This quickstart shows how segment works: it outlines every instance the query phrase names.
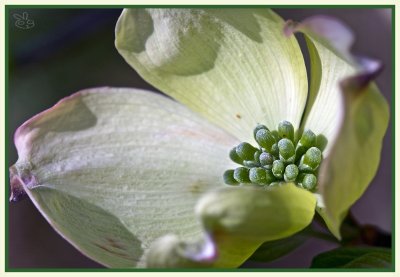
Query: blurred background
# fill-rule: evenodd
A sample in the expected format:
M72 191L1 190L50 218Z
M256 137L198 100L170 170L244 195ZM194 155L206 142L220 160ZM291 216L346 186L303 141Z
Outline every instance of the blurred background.
M40 9L8 9L8 94L7 113L8 159L7 163L10 167L18 158L13 142L13 134L17 127L29 118L53 105L62 98L84 88L103 86L134 87L157 91L144 81L124 61L114 47L114 26L122 9ZM39 213L28 198L16 203L9 203L8 214L8 268L96 268L102 266L84 256L57 234ZM381 60L386 68L377 80L378 85L390 104L392 100L392 75L393 65L391 27L391 9L292 9L287 8L274 10L285 19L301 20L309 16L323 14L337 17L351 27L357 37L352 52ZM384 139L380 167L375 178L361 199L353 206L352 211L356 219L362 224L372 224L390 233L392 229L392 153L391 126ZM247 263L244 267L308 267L314 255L334 248L335 244L315 239L310 239L294 252L271 263Z

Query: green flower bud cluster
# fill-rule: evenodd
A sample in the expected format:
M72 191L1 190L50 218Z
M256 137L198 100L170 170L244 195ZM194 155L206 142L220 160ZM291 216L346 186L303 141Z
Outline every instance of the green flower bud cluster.
M315 191L317 184L317 172L322 159L322 152L316 145L316 136L311 130L307 130L301 135L300 139L296 139L293 125L287 121L283 121L279 123L277 130L271 131L264 125L258 125L254 130L253 135L259 147L255 147L245 141L232 149L229 154L230 159L241 166L235 169L231 169L226 171L223 176L225 183L231 185L248 184L265 185L272 186L282 182L295 182L298 186L311 191Z

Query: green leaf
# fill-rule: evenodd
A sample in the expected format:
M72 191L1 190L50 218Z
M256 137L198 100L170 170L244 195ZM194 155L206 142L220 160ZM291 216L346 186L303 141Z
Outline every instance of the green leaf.
M323 202L319 203L319 212L326 222L328 227L336 237L340 238L340 225L350 208L362 195L375 175L379 164L382 141L388 125L389 117L388 104L375 84L371 82L381 70L379 62L361 59L356 63L348 51L353 40L350 31L342 24L336 20L325 17L313 17L295 26L288 24L286 29L288 33L299 30L305 33L311 60L311 76L310 99L307 105L304 124L304 129L310 128L318 135L328 142L323 153L324 159L320 168L318 184Z
M168 233L173 233L184 239L195 239L202 236L201 227L194 213L194 207L199 198L208 190L223 186L222 173L232 165L228 158L229 149L238 142L227 134L206 122L179 104L163 96L149 92L131 89L98 88L79 92L62 100L52 108L34 117L22 125L14 135L19 157L17 163L10 169L12 189L15 193L22 187L52 226L86 255L109 267L131 267L142 266L141 257L151 243L159 237Z
M392 264L391 263L391 249L381 248L356 248L344 247L340 248L320 254L313 259L311 266L311 268L390 268Z
M252 132L257 123L261 123L274 130L283 119L293 123L295 130L299 127L307 96L307 76L303 57L295 37L288 38L283 35L284 21L270 9L125 9L118 21L116 28L116 47L125 60L148 82L235 136L242 141L253 141Z
M150 267L178 267L191 265L189 267L208 266L224 268L238 267L251 256L256 249L264 242L281 239L295 234L309 225L314 215L316 200L313 194L303 189L298 188L292 183L264 189L259 187L246 186L221 189L207 194L199 201L196 210L201 219L206 232L202 240L194 242L187 242L169 237L165 237L154 244L148 252L147 263Z
M294 250L302 245L307 241L307 236L303 235L304 229L303 231L286 238L267 242L262 244L254 253L248 260L262 262L269 262L275 260L284 256L290 253Z

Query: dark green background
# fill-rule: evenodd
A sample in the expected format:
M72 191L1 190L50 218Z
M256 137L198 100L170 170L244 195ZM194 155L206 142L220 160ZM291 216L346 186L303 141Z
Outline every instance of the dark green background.
M16 151L12 141L13 133L19 125L34 115L50 107L63 97L84 88L103 86L134 87L155 90L141 79L124 61L114 48L114 27L121 10L117 9L10 9L8 13L8 44L9 56L8 104L7 108L9 165L13 164L17 158ZM18 203L10 203L9 208L9 243L8 268L87 267L97 267L101 266L82 255L56 233L38 212L28 198ZM355 53L377 58L384 62L386 69L378 78L377 82L387 100L391 104L392 80L392 48L390 10L364 9L276 9L283 18L288 19L300 20L312 15L325 14L336 16L348 24L354 31L356 35ZM392 152L391 129L390 127L384 140L381 165L376 177L364 196L352 209L357 219L362 223L376 224L387 231L391 231L392 215L391 189L392 179ZM244 266L287 267L307 267L314 255L332 248L334 244L314 240L308 242L288 256L270 264L249 263ZM25 11L34 22L36 27L26 30L15 27L15 20L12 15L16 13L21 14Z

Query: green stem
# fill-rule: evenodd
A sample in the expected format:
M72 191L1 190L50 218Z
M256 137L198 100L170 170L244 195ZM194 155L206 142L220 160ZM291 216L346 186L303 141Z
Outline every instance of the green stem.
M356 230L357 235L352 237L346 241L346 245L365 245L379 247L384 247L391 248L392 244L392 239L391 234L383 230L376 226L367 224L363 225L359 224L350 211L348 215L343 223L343 228L347 227Z
M342 241L338 242L335 238L334 240L344 246L353 245L365 245L379 247L385 247L390 248L392 245L392 238L390 234L382 230L377 226L369 225L368 224L364 225L359 224L351 212L349 212L347 216L343 222L341 227ZM321 226L327 230L325 223L319 215L315 217L315 221ZM324 236L317 235L323 239ZM325 239L330 241L332 239Z
M312 229L308 229L302 234L307 237L312 237L314 238L323 240L336 243L339 244L338 240L334 237L331 234L318 231Z

